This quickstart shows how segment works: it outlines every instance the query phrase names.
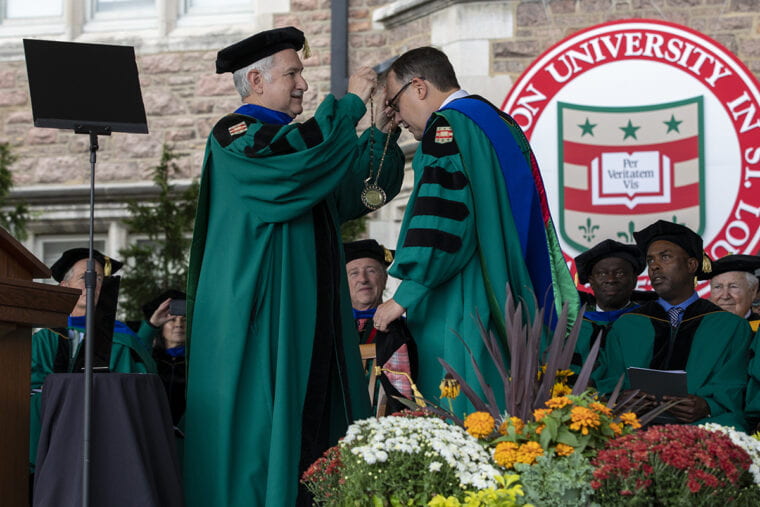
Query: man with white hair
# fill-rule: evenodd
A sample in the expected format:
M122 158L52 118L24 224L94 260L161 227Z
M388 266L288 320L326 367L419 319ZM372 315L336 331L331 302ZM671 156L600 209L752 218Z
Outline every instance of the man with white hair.
M760 419L760 358L758 354L760 347L760 315L752 311L752 302L757 297L758 285L758 279L755 273L760 273L760 256L740 254L726 256L712 263L713 268L710 278L710 300L724 310L746 319L755 334L750 346L749 361L749 379L746 396L745 414L750 432L757 430Z
M760 320L760 316L752 312L752 302L757 297L758 279L755 273L760 271L760 256L737 254L724 257L712 263L713 269L710 275L710 300L723 309L748 320L754 331L757 331Z
M188 368L184 471L188 507L284 506L311 504L304 488L298 488L300 474L343 435L349 423L370 413L351 309L339 229L340 223L363 215L382 204L383 199L365 200L369 191L392 198L401 188L404 158L395 141L399 132L383 133L384 119L357 138L356 128L377 83L377 75L364 66L348 79L348 93L340 99L328 94L311 119L301 123L290 123L303 109L304 92L308 89L298 51L306 49L304 34L294 27L264 31L219 51L216 62L217 73L231 72L244 104L217 122L208 138L191 253L187 292Z

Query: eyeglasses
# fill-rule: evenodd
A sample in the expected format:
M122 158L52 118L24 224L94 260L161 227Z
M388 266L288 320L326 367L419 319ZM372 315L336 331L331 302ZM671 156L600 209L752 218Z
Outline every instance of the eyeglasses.
M400 88L398 92L393 96L391 100L386 101L386 105L399 114L400 110L397 103L401 94L411 85L414 79L414 78L408 82ZM423 79L425 78L420 78Z

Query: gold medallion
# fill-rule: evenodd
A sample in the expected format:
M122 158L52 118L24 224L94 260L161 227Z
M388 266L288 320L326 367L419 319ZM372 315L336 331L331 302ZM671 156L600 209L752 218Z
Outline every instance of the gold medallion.
M386 200L386 194L382 188L373 184L368 184L363 188L361 195L361 200L366 207L373 210L377 210L385 204Z

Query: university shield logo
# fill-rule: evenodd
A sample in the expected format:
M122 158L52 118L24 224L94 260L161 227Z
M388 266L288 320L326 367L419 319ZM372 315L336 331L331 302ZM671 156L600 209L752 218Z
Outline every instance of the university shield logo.
M529 139L542 174L551 215L560 230L558 236L570 270L575 270L573 258L606 238L633 244L632 234L659 219L683 223L702 235L706 253L714 260L729 254L756 254L760 249L760 85L752 72L737 57L715 40L691 28L660 20L636 19L606 22L573 33L542 53L522 74L509 91L501 108L516 120ZM639 288L649 287L645 272L639 277ZM703 295L710 287L703 282L696 288Z
M699 96L674 102L622 107L602 107L558 102L558 171L560 195L560 226L562 238L580 252L607 238L613 238L626 243L633 242L632 232L663 217L684 224L701 234L704 228L703 188L704 174L704 160L703 97Z

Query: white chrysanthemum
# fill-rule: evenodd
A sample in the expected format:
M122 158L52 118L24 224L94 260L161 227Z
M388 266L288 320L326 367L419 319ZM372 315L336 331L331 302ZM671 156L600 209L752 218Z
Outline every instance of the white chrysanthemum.
M432 461L428 465L428 471L439 471L445 461L454 471L461 484L479 489L496 486L494 478L501 473L490 464L490 457L487 451L472 437L459 427L451 425L437 418L421 418L385 417L380 419L372 418L359 421L350 426L341 444L344 447L352 447L351 452L370 465L385 462L394 454L421 454Z
M733 443L737 445L747 452L753 462L749 470L753 477L755 484L760 485L760 441L743 432L735 430L734 428L720 425L715 423L707 423L700 425L701 428L716 432L720 432L727 435Z

